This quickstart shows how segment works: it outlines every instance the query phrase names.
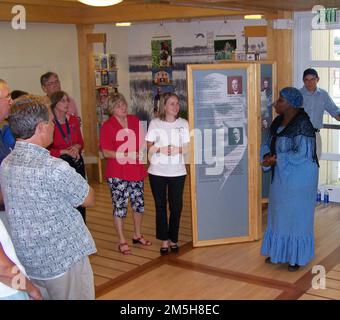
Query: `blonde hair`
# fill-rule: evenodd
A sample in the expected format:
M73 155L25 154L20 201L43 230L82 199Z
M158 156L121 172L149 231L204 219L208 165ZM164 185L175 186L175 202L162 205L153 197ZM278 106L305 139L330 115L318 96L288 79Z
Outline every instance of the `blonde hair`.
M178 100L179 102L179 97L174 93L165 93L160 95L159 109L158 118L163 121L165 121L166 117L165 107L168 100L172 97L176 97ZM176 119L179 118L179 112L176 116Z
M106 110L108 114L113 115L113 111L117 105L121 102L125 103L127 106L127 102L123 94L119 93L115 94L110 94L108 98L108 103L107 110Z
M0 89L4 88L4 87L8 88L8 86L7 82L2 79L0 79Z

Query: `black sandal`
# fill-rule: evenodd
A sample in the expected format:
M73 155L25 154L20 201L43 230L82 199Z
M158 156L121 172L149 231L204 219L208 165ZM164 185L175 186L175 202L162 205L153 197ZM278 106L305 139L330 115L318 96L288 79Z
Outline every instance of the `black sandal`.
M169 251L169 248L167 247L161 247L160 250L160 254L163 255L167 255Z
M297 264L293 265L288 265L288 271L290 272L295 272L296 271L301 267Z
M173 244L175 245L170 245L170 248L171 252L178 252L179 250L179 248L178 244Z
M268 257L265 259L265 263L271 264L272 262L271 263L271 259L272 258Z

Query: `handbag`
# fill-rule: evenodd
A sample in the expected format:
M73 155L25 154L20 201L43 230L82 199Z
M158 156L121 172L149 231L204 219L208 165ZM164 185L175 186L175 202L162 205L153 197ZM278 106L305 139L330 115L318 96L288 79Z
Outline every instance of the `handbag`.
M76 172L80 174L85 178L85 164L82 156L81 155L79 159L74 158L69 155L66 154L60 155L60 158L65 161L68 162L69 165L76 170Z

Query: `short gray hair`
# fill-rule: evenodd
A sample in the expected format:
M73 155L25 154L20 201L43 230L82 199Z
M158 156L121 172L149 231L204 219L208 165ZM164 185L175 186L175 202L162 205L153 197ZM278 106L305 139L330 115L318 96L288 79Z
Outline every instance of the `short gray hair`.
M42 122L49 122L49 107L44 104L41 98L36 96L30 95L26 95L19 98L12 104L8 118L8 122L12 132L15 138L25 139L29 139L34 135L37 125Z

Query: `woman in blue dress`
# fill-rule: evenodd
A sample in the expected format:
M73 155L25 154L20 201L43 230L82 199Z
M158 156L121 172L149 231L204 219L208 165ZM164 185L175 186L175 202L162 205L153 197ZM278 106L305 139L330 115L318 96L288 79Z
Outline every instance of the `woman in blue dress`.
M262 166L266 169L272 171L272 179L270 188L268 212L268 222L261 249L261 254L267 256L266 263L289 263L288 271L296 271L301 266L308 264L314 257L314 219L315 199L317 191L318 177L318 160L316 154L316 147L315 130L302 106L304 101L302 95L297 88L288 87L280 90L280 96L275 105L275 109L278 115L272 123L265 142L261 147Z

